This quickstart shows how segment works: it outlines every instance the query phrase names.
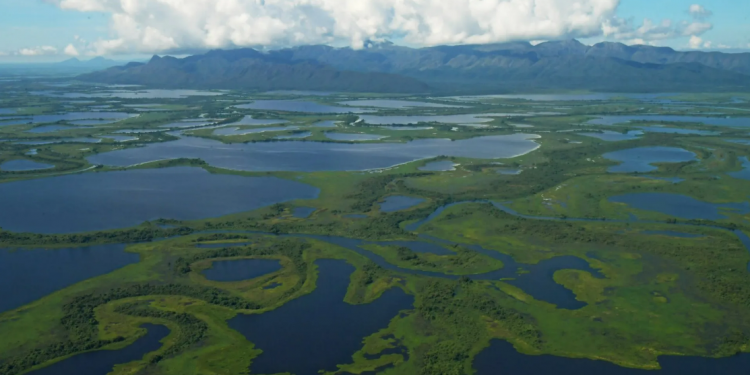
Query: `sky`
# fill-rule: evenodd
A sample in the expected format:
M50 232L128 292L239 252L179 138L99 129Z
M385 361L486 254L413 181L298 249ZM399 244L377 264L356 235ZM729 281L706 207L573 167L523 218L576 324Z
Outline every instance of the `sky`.
M576 38L587 44L605 41L666 46L681 50L717 50L729 52L750 51L750 1L742 0L355 0L0 0L0 62L39 62L60 61L73 57L86 59L99 55L121 60L160 54L186 54L210 49L243 47L274 48L308 44L323 44L361 48L369 41L391 40L399 44L415 47L449 44L477 44L516 41L540 41Z

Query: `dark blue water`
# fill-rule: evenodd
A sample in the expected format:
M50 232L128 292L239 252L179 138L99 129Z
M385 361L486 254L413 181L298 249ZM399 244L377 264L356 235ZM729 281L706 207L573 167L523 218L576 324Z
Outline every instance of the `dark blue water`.
M536 299L548 302L564 309L579 309L587 305L575 299L575 295L571 291L556 283L552 277L555 271L566 269L572 269L586 271L598 278L604 277L599 271L594 269L583 259L571 256L556 257L542 261L535 265L521 264L517 263L511 256L476 245L460 245L484 255L501 261L505 265L501 269L481 274L468 275L471 279L480 280L497 280L513 278L513 280L504 280L508 283L517 286ZM292 237L312 238L322 241L329 242L356 252L364 256L385 269L410 274L458 280L459 276L435 272L423 271L399 267L388 262L383 257L361 248L369 242L360 240L340 237L308 235L288 235ZM451 246L451 242L428 236L422 235L422 239ZM519 267L530 272L518 275ZM426 250L430 245L417 245ZM378 243L374 243L388 246L389 242ZM436 248L431 247L432 251Z
M728 218L720 212L724 211L742 214L750 213L750 203L746 202L740 203L716 204L702 201L684 195L665 193L636 193L610 197L608 201L618 203L624 203L636 209L654 211L679 218L688 219L695 219L718 220Z
M696 155L689 151L680 148L668 147L642 147L630 149L617 151L605 154L602 156L608 159L623 162L619 165L611 167L607 171L614 173L648 172L659 169L651 163L675 163L696 160Z
M211 268L204 270L202 273L205 278L209 280L223 282L232 282L248 280L278 271L282 268L279 260L261 259L240 259L238 260L230 260L214 261Z
M730 176L741 179L750 180L750 160L746 157L741 157L740 160L742 164L743 169L741 171L728 173Z
M23 159L18 160L14 160L10 161L0 164L0 171L25 171L40 170L54 168L54 165L47 164ZM30 155L36 154L36 150L34 153Z
M325 135L329 139L341 141L370 141L379 140L387 137L388 136L369 134L358 134L344 133L326 132Z
M354 107L331 106L310 101L292 100L257 100L252 103L235 106L238 108L244 109L267 110L313 113L359 113L370 112L373 110L367 110Z
M317 375L319 370L337 371L337 364L351 363L353 354L362 348L362 339L388 326L390 320L397 316L400 310L412 309L413 298L395 287L387 291L378 299L366 305L351 305L343 301L354 267L340 260L317 260L318 276L316 288L312 293L290 301L277 309L258 315L239 315L228 322L230 327L241 333L264 352L252 362L250 369L252 373L270 374L287 372L299 375Z
M448 160L444 160L446 161L441 161L431 162L419 168L419 170L424 171L450 171L455 170L456 164Z
M703 237L703 235L688 233L674 231L658 230L652 230L650 231L643 231L642 234L653 235L661 235L674 237L685 238L698 238Z
M602 131L601 133L593 132L583 133L579 133L579 134L591 137L594 137L604 141L611 142L620 141L631 140L639 138L643 135L643 131L629 131L626 133L611 131Z
M531 356L522 354L516 351L510 343L500 340L492 340L490 346L478 354L474 359L473 366L477 375L544 375L548 374L561 375L578 375L585 374L598 375L602 374L613 375L713 375L748 374L750 370L750 354L746 353L731 357L719 359L696 357L663 356L658 359L662 369L658 371L632 369L618 366L610 362L585 359L578 359L559 357L549 355Z
M590 120L588 124L605 125L611 125L621 123L627 123L633 121L673 122L700 123L710 125L736 127L743 127L750 126L750 118L734 117L730 118L722 117L681 116L671 115L637 115L633 116L603 116L597 119Z
M139 338L132 344L120 350L101 350L79 354L56 363L44 368L28 373L30 375L105 375L111 372L114 366L120 364L124 364L142 359L146 354L158 350L162 345L161 341L169 335L169 329L165 326L149 324L145 324L140 327L147 329L147 334Z
M317 210L316 208L308 207L295 207L293 210L293 217L298 218L307 218L311 215Z
M404 143L372 143L358 144L297 141L224 144L218 141L194 137L186 137L175 141L149 144L143 147L121 150L98 154L87 158L91 163L115 166L127 166L151 161L178 158L201 158L213 166L231 169L251 171L293 171L364 170L390 167L410 161L437 157L441 155L483 159L506 158L528 153L540 146L533 140L536 136L525 134L480 137L454 141L446 139L422 139Z
M130 227L148 220L163 218L182 220L192 220L225 215L252 210L277 203L298 199L310 199L318 197L319 189L298 182L270 177L246 177L210 173L200 168L178 167L173 168L78 174L0 184L0 226L5 230L20 232L53 233L69 233Z
M384 201L380 203L380 212L393 212L405 210L418 205L425 201L425 199L405 196L388 196Z
M29 250L21 249L0 249L0 308L0 312L11 310L32 302L56 291L90 278L109 273L125 266L139 261L139 254L124 252L125 245L103 245L87 247L52 249L33 249Z

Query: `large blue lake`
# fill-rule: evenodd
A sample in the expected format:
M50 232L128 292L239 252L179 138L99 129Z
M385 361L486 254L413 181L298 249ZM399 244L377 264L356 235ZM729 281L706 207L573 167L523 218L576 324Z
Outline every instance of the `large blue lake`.
M689 151L680 148L668 147L640 147L612 152L603 155L605 158L621 162L621 164L609 168L608 172L619 173L646 172L653 171L659 169L652 163L671 163L684 162L696 160L696 155Z
M179 167L173 168L80 174L5 183L0 185L0 224L3 229L17 232L66 233L122 228L137 225L147 220L162 218L186 220L214 217L251 210L276 203L297 199L309 199L317 197L319 189L298 182L269 177L247 177L209 173L201 168Z
M102 245L98 246L55 249L0 249L0 308L0 313L23 306L56 291L87 279L108 273L125 266L139 261L139 254L124 252L125 245Z
M372 107L392 109L398 109L417 108L421 107L428 108L461 108L466 106L449 105L437 103L402 100L374 99L365 99L363 100L356 100L340 102L339 104L356 107Z
M242 144L225 144L212 140L194 137L186 137L175 141L150 144L143 147L121 150L98 154L87 158L91 163L115 166L127 166L152 161L179 158L201 158L213 166L231 169L253 171L312 171L335 170L362 170L391 167L402 163L444 155L462 157L487 159L508 158L529 153L540 146L533 140L538 136L526 134L512 134L514 135L490 136L453 141L445 139L422 139L404 143L383 143L355 144L295 141L279 142L262 142Z
M397 288L390 289L372 303L361 305L351 305L343 301L354 267L340 260L320 260L316 262L318 269L316 288L312 293L290 301L277 309L258 315L239 315L228 322L229 326L241 333L264 352L252 361L251 372L261 374L292 373L298 375L317 375L319 370L337 371L337 364L352 363L352 354L361 349L364 338L388 326L390 320L396 317L400 311L412 308L413 298Z
M257 100L251 103L235 106L238 108L244 109L265 110L285 111L292 112L319 113L361 113L369 112L373 111L354 107L348 107L328 105L310 101L294 100Z

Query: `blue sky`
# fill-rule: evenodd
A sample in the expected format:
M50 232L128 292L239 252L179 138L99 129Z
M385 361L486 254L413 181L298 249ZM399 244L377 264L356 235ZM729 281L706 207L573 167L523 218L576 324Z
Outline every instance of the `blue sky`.
M154 14L169 18L171 12L178 13L183 9L156 5L161 0L135 0L144 8L137 13L123 13L133 25L113 24L112 17L118 10L89 11L99 5L117 3L122 0L0 0L0 61L58 61L75 56L86 58L100 54L123 59L155 53L169 53L181 49L195 49L241 45L255 46L271 43L294 44L300 34L309 37L309 30L302 30L286 36L269 26L268 36L258 28L241 38L237 36L242 26L227 30L225 25L216 26L214 36L194 37L205 30L188 29L185 25L167 20L158 24L150 24L148 17L154 18ZM580 39L589 44L607 40L668 46L678 49L700 49L733 51L750 50L750 0L713 0L709 2L697 0L621 0L613 15L624 25L629 21L630 29L614 35L599 35ZM520 35L556 35L534 29L527 30L477 33L474 37L459 37L466 34L461 28L465 20L452 18L453 27L439 35L414 35L412 45L427 44L454 44L502 40L502 38L524 39ZM339 29L339 34L332 36L330 31L319 38L303 39L307 43L325 43L328 39L356 46L361 38L361 29L351 27ZM646 18L658 24L664 20L672 20L672 26L665 35L655 36L659 31L648 32L637 38L627 31L637 30ZM244 19L250 24L257 25L252 16L259 11L247 0L230 0L248 12ZM196 13L210 13L214 10L203 0L184 0L186 9L194 8ZM599 27L597 21L587 25L561 25L560 29L589 33ZM711 13L709 17L696 18L688 12L692 4L699 4ZM390 31L394 35L402 35L405 31L389 29L383 24L377 35L387 38ZM675 26L681 21L688 27L701 26L698 35L687 35L684 27ZM341 15L329 12L323 19L327 22L340 22ZM578 0L592 4L613 4L618 0ZM392 0L368 0L383 5L383 11L393 13L386 3ZM297 20L279 16L279 24L287 26ZM143 32L150 27L157 31L150 34ZM221 19L222 13L215 13L213 20ZM201 18L199 22L209 22L211 18ZM224 35L224 39L214 40L216 35ZM288 5L303 0L288 0ZM562 10L567 0L560 0ZM507 0L492 0L500 4ZM358 36L349 39L347 33ZM68 1L78 5L65 5ZM330 11L323 9L316 14ZM473 20L464 23L471 26ZM524 22L533 24L533 19Z

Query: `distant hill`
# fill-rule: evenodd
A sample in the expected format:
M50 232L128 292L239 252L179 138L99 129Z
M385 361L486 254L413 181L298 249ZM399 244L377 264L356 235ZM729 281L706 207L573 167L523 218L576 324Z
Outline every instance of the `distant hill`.
M629 46L619 43L603 43L587 46L575 40L546 42L536 45L524 42L480 45L443 46L415 49L386 43L368 43L366 48L358 50L318 45L296 47L264 53L251 49L219 50L182 59L155 57L146 64L131 64L81 76L83 80L165 87L280 89L386 92L422 92L426 91L487 92L535 91L569 89L620 92L637 92L750 90L750 53L682 52L668 48L637 45Z
M359 72L338 69L315 61L293 61L277 54L266 54L250 49L237 49L235 50L218 50L182 59L155 56L146 64L134 63L80 76L80 80L108 83L131 84L170 88L210 88L276 90L282 89L371 92L417 93L429 91L429 86L416 79L383 72Z

